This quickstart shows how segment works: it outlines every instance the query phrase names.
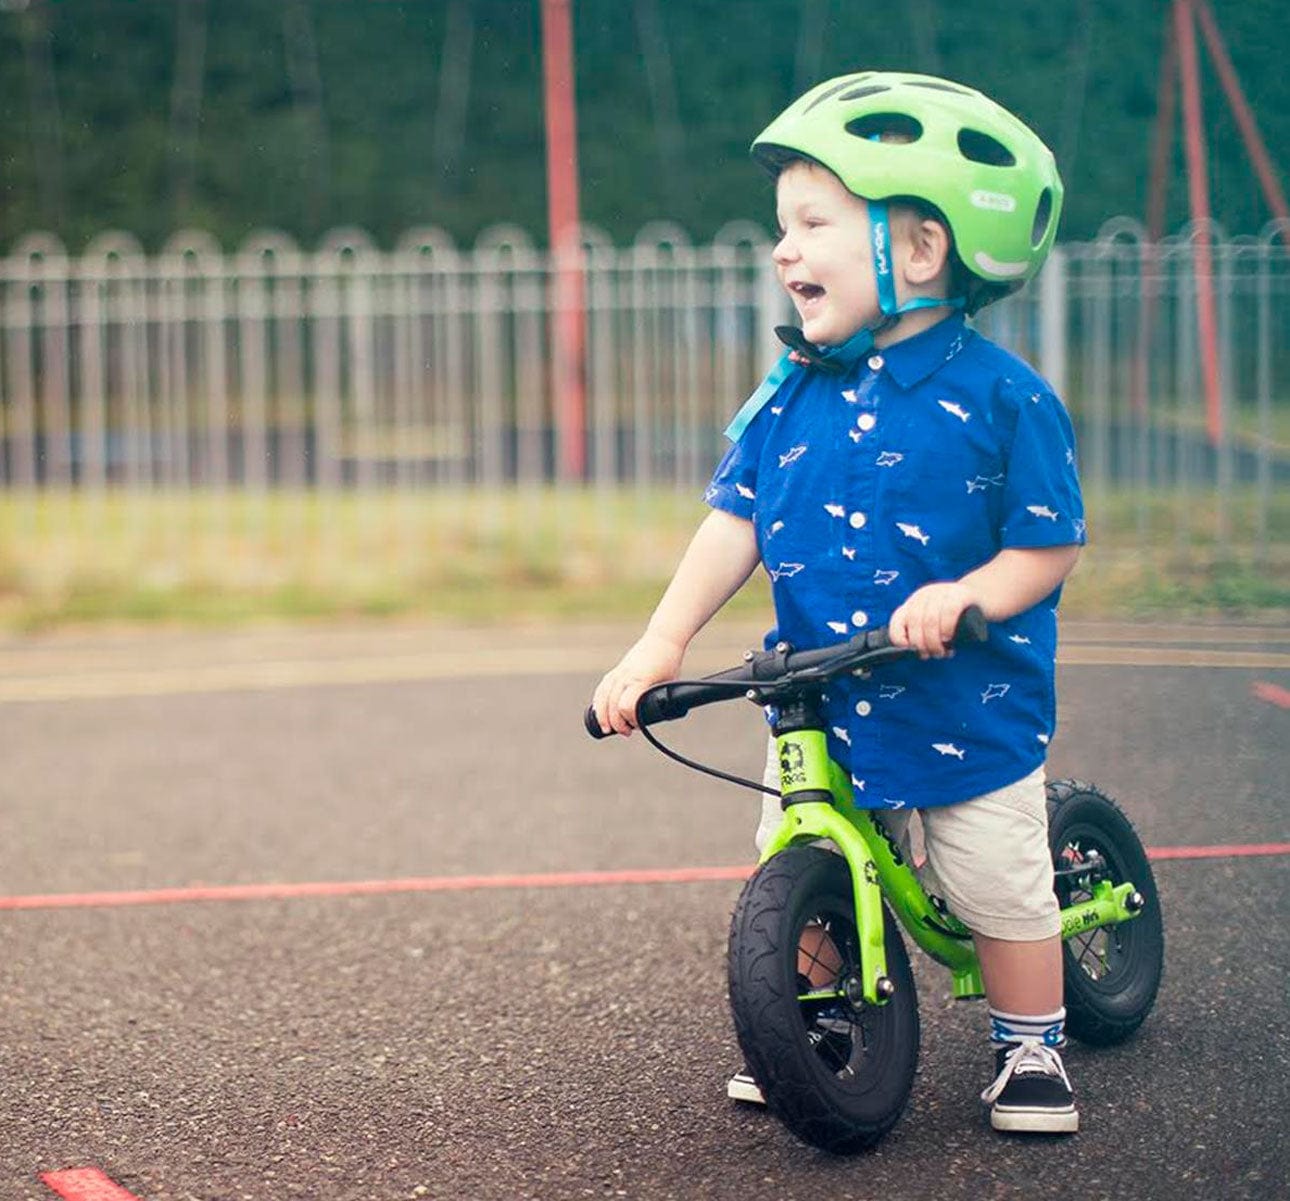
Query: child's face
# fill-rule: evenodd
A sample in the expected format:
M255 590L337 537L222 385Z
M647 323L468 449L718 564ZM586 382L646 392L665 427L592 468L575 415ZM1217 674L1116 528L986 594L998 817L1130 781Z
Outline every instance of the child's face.
M876 324L882 318L872 260L867 203L849 192L832 172L807 162L792 163L777 176L777 214L781 236L772 253L780 282L788 292L798 312L806 339L818 345L838 346L863 327Z

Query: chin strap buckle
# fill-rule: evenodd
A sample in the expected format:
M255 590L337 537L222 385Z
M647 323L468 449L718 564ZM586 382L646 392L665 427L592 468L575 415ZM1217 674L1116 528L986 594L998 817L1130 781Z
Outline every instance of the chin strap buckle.
M784 325L774 327L774 332L781 342L812 366L828 374L837 375L845 374L846 368L842 363L830 359L816 346L807 340L798 327Z

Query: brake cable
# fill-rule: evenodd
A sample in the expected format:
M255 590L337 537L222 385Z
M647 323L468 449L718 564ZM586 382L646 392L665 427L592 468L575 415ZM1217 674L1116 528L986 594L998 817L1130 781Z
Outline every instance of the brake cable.
M642 693L642 697L673 685L699 685L705 687L729 688L731 692L756 693L747 697L760 703L773 702L776 695L809 684L824 684L850 667L839 670L837 662L825 662L787 672L777 678L763 682L752 680L733 681L699 680L672 680L653 686ZM760 783L699 763L670 748L652 733L647 722L638 727L645 738L659 752L694 771L768 795L778 797L782 795L779 789L772 789ZM902 657L908 653L906 648L886 647L869 649L865 652L875 664Z
M779 790L768 788L764 784L713 768L688 758L669 747L652 733L649 724L642 724L638 728L647 741L662 754L695 771L734 784L779 798L781 794ZM732 692L746 693L754 686L752 681L731 681L727 686L710 680L690 681L681 680L654 686L644 692L642 697L673 684L701 684L706 687L729 687Z

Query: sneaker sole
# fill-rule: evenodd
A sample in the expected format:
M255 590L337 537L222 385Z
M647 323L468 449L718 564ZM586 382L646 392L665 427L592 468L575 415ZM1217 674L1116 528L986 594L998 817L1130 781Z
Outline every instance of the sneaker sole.
M766 1104L764 1096L754 1082L736 1077L729 1081L727 1087L727 1094L730 1099L744 1103L763 1106Z
M991 1125L995 1130L1018 1133L1061 1134L1078 1132L1079 1116L1074 1107L1060 1110L1011 1108L1001 1109L997 1106L991 1109Z

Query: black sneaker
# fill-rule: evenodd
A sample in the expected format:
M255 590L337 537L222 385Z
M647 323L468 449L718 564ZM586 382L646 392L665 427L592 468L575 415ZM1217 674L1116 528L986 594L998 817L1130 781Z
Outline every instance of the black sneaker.
M1058 1051L1035 1038L996 1051L997 1078L982 1094L982 1101L991 1106L991 1126L997 1130L1013 1132L1055 1134L1076 1132L1079 1124L1071 1087Z
M731 1099L749 1104L762 1105L766 1104L764 1097L750 1071L746 1067L729 1079L727 1087L727 1094Z

